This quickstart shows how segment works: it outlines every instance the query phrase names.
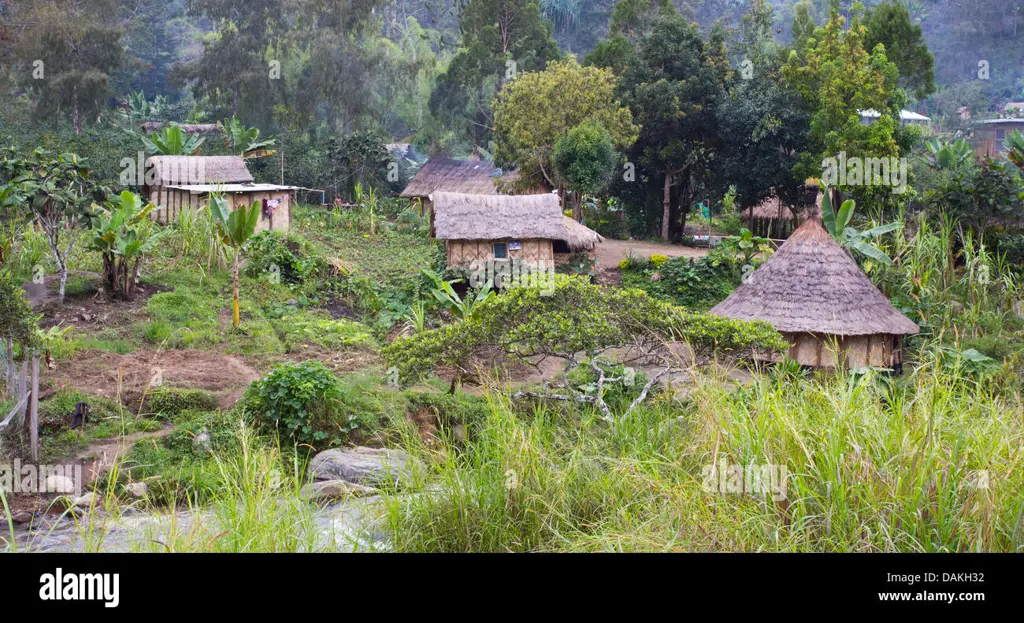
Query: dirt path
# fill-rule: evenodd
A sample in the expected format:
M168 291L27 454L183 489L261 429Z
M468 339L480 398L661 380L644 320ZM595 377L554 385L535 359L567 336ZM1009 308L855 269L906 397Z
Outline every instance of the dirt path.
M626 241L607 239L602 243L596 246L597 271L596 280L603 285L618 285L621 281L618 265L619 261L630 256L648 258L652 255L657 254L664 255L671 258L678 257L702 257L708 253L708 249L688 247L680 245L641 241Z

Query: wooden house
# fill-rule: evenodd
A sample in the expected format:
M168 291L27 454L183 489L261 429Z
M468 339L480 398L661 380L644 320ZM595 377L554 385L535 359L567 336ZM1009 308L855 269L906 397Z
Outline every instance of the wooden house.
M919 333L917 325L894 307L861 270L846 250L836 243L817 220L809 219L797 229L781 247L726 299L709 311L715 315L744 320L760 320L768 322L787 338L791 345L788 356L805 366L828 367L843 365L852 368L864 366L899 368L902 362L901 344L903 337Z
M255 183L242 158L238 156L153 156L146 160L146 183L143 190L144 195L158 207L152 213L155 220L164 224L173 223L184 210L198 210L206 207L210 192L220 192L227 198L233 209L241 205L249 206L254 202L262 203L262 211L257 230L287 231L290 226L294 186Z
M1004 144L1006 137L1016 131L1024 133L1024 118L1006 118L981 120L974 123L974 136L972 142L976 155L980 157L1005 157L1006 149Z
M568 260L574 252L585 251L592 255L597 244L604 240L600 235L562 214L557 196L551 193L532 195L490 195L436 192L430 196L435 216L433 236L446 242L448 268L470 268L474 263L521 260L539 267L553 267Z

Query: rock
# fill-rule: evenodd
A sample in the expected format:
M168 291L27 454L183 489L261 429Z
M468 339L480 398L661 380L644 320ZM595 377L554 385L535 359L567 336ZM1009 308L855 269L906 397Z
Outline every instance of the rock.
M356 496L372 495L376 493L376 489L340 480L316 481L305 485L300 489L300 497L306 501L322 502Z
M27 511L20 511L14 513L12 517L12 522L16 525L23 525L27 524L31 522L33 518L33 514Z
M373 487L387 483L399 485L409 484L413 470L422 465L419 461L402 450L355 447L356 448L334 449L324 451L314 456L309 465L309 470L317 481L342 480L351 483Z
M93 319L93 315L92 315L88 313L84 312L80 314L80 319L85 322L91 322Z
M295 298L291 298L287 300L286 299L286 304L290 306L298 306L298 302Z
M72 478L66 476L56 475L51 475L46 478L44 485L46 492L52 493L69 494L75 493L75 484Z
M143 482L137 482L126 485L126 487L131 496L137 498L142 498L147 496L149 492L148 485Z
M98 498L97 493L91 492L83 495L73 500L72 504L76 507L86 509L93 507L98 503Z

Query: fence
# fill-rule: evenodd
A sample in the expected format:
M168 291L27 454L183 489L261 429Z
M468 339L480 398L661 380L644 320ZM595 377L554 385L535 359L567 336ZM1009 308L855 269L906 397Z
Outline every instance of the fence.
M13 343L7 339L5 352L0 351L6 364L6 395L15 402L13 409L0 420L0 435L13 423L19 427L24 426L27 412L30 441L30 455L33 461L38 461L38 405L39 383L39 355L33 351L31 359L31 374L29 370L29 362L26 357L21 363L20 370L14 358Z

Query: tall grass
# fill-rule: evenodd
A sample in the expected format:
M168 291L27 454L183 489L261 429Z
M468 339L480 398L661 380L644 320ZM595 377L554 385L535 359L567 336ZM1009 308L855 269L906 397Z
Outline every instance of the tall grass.
M681 406L665 397L638 412L614 432L578 413L561 414L543 409L523 415L499 398L478 437L461 453L452 448L440 468L436 489L414 496L393 495L385 502L390 535L398 551L911 551L1024 551L1024 416L1020 396L1002 397L984 384L927 362L904 380L875 376L764 377L739 390L713 377L700 381ZM703 469L724 460L729 464L784 464L790 473L785 499L777 502L767 495L707 492Z

